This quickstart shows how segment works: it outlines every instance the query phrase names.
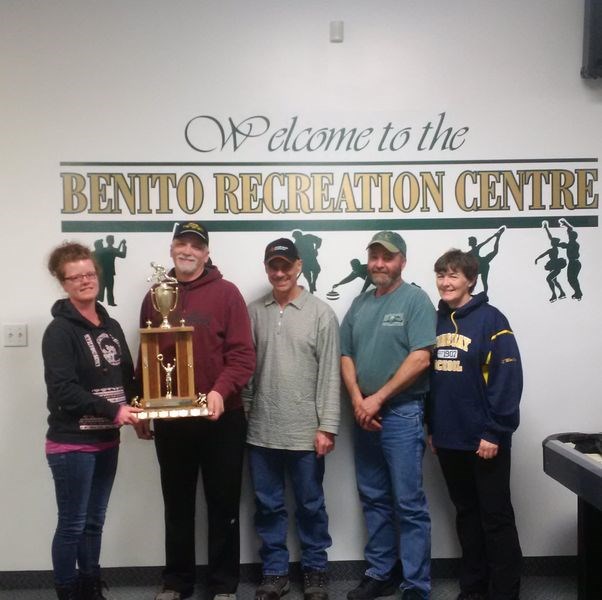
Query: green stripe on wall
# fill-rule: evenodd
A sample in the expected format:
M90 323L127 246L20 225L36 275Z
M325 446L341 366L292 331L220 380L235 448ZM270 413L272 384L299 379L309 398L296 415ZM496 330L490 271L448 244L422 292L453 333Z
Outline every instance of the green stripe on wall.
M559 219L564 218L574 227L598 227L598 216L576 216L569 214L552 217L545 215L538 217L492 217L458 218L388 219L298 220L203 220L210 232L242 232L285 231L297 229L316 231L375 231L388 229L402 231L422 230L497 229L503 225L510 229L539 229L542 225L542 221L546 220L550 227L559 227ZM133 232L171 232L176 221L167 220L109 221L79 220L77 221L61 221L61 231L65 233L108 232L120 233ZM177 221L184 221L192 219L180 219Z

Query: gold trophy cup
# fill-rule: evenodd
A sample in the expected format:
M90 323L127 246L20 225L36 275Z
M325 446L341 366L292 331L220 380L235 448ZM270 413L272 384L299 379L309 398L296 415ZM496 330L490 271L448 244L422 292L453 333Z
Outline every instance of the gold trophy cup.
M162 315L163 319L160 325L160 328L168 329L172 327L168 319L170 313L174 311L178 302L179 292L176 279L163 274L164 279L150 290L153 307ZM150 264L156 269L155 262ZM159 268L164 270L162 267Z

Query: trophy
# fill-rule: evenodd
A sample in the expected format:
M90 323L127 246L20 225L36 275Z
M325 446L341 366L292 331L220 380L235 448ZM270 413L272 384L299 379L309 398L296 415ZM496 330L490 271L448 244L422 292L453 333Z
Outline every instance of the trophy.
M156 283L150 290L153 308L163 317L159 327L152 327L152 322L147 320L147 327L140 329L141 341L140 345L142 369L143 399L137 397L132 400L132 405L144 409L136 416L140 419L148 419L202 416L209 415L205 394L195 393L192 337L193 327L185 325L184 319L180 320L178 327L169 323L169 316L176 308L178 301L178 280L168 275L164 267L152 261L153 275L147 279ZM165 356L165 344L161 345L160 341L167 342L174 353L172 357ZM176 392L174 395L174 372L175 371Z

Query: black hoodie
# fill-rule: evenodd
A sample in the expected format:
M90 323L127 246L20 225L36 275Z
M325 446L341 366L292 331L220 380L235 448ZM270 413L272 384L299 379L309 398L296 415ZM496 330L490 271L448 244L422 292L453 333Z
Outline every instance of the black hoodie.
M115 320L110 318L103 306L97 303L96 309L101 322L97 327L80 314L68 299L56 301L51 311L54 318L45 331L42 343L45 379L48 393L47 407L49 411L47 439L58 443L91 444L116 440L119 436L119 428L114 422L120 406L134 393L133 366L131 356L121 327Z

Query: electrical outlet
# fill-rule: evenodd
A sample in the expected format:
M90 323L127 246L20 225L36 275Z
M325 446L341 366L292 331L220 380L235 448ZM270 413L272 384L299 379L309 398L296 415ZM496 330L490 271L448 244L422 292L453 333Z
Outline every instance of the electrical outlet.
M7 325L9 324L3 326L3 345L6 347L23 346L27 346L27 324L17 324Z

